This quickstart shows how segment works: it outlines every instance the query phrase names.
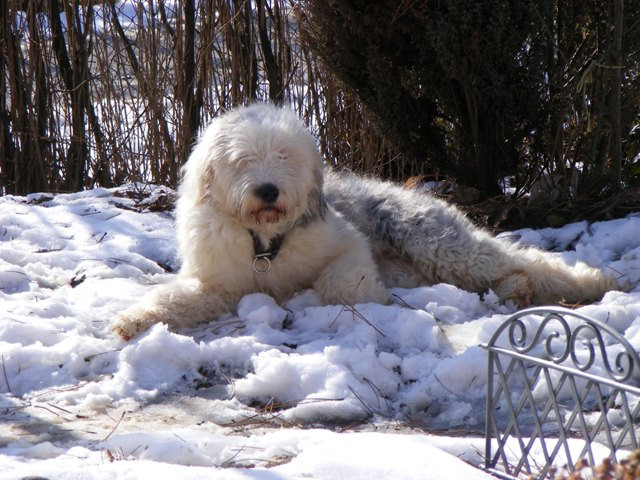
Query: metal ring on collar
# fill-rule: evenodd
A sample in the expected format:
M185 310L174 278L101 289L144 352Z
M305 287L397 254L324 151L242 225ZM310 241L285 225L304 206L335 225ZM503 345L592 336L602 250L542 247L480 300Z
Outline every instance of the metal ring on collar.
M255 255L253 262L253 269L255 273L260 274L266 274L270 270L271 266L271 260L267 257L271 254L265 253L267 254L261 254Z

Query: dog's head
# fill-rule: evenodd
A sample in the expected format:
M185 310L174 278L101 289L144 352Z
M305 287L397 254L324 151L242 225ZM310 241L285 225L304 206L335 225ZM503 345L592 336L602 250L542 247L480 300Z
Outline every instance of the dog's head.
M266 104L257 104L247 107L240 107L214 119L203 133L183 170L184 175L179 197L186 196L197 202L207 202L218 211L226 213L249 229L271 234L282 233L298 222L323 215L326 207L322 191L322 160L312 135L293 112Z

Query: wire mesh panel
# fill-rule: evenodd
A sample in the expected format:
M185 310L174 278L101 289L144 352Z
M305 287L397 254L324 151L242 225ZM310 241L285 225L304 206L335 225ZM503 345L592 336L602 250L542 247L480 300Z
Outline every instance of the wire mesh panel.
M520 311L503 323L485 347L489 352L486 424L486 468L500 471L516 477L526 474L546 478L554 465L573 469L578 459L585 459L593 466L596 462L594 451L597 444L605 445L616 463L618 449L638 449L638 425L640 421L640 359L636 350L611 326L568 309L545 307Z

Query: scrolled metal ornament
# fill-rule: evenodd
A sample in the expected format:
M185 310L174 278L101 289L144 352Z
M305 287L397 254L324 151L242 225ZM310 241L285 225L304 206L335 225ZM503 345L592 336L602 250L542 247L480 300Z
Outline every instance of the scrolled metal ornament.
M529 338L526 325L521 319L524 315L514 315L505 323L509 326L508 334L509 346L514 350L522 354L526 354L544 341L545 352L548 358L555 362L562 362L569 356L570 352L568 343L571 333L569 325L563 317L555 313L550 313L544 317L543 321L538 325L530 340ZM552 322L558 324L559 329L554 329L549 332L549 326L556 327ZM561 349L559 352L554 351L554 345L560 345Z
M640 379L640 359L637 352L622 335L609 325L568 309L556 307L538 307L519 311L506 320L494 334L487 346L495 346L507 328L508 347L521 354L526 354L544 342L544 353L549 360L558 364L565 362L569 358L574 367L584 372L590 369L597 363L601 363L605 373L612 380L622 382L630 381L634 376ZM535 331L529 333L523 317L543 316L543 320L535 326ZM579 324L572 328L566 318L572 318L580 320ZM606 350L613 345L624 350L614 354ZM611 338L609 345L605 340L604 334Z

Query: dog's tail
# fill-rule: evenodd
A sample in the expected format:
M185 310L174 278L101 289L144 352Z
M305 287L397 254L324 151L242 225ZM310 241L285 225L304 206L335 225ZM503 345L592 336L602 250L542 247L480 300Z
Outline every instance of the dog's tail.
M511 273L505 278L500 280L495 287L496 293L503 299L509 298L511 292L515 292L512 297L523 306L530 304L549 304L563 301L568 303L577 304L600 300L607 291L621 288L613 275L608 275L601 270L579 262L572 266L568 265L559 257L551 253L541 251L534 248L516 249L513 258L515 263ZM529 294L522 295L522 291Z

